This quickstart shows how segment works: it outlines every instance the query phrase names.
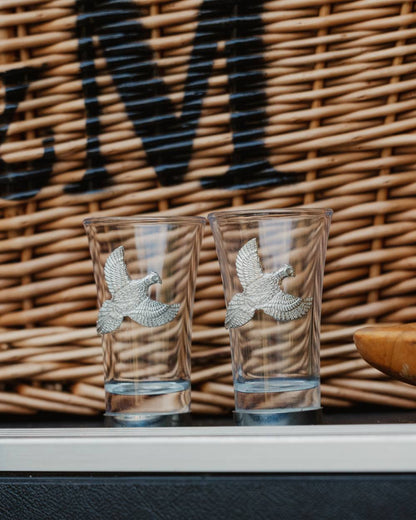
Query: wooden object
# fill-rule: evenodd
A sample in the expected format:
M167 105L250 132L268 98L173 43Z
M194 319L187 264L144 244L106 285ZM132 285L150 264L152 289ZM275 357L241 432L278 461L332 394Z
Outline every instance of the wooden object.
M399 325L392 325L369 327L358 330L354 335L354 341L358 350L364 359L370 364L379 370L397 379L416 385L416 324L401 324Z

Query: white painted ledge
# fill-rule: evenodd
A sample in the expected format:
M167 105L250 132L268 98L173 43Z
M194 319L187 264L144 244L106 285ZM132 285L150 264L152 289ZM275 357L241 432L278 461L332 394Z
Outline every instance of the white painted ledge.
M144 428L0 429L0 471L49 472L184 472L290 473L367 472L416 472L416 424L375 424L371 425L340 425L261 427L210 427Z

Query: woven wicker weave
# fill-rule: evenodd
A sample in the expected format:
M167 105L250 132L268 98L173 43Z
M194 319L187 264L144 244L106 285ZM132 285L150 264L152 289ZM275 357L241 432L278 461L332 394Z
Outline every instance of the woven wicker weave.
M416 408L416 388L387 379L360 359L352 342L352 333L365 323L416 321L416 201L416 16L412 2L397 0L336 0L323 4L314 0L274 0L267 2L200 0L0 0L0 77L1 85L0 166L0 349L0 412L32 413L38 410L90 414L103 410L100 338L95 334L96 295L87 245L81 223L87 215L134 215L159 211L166 215L202 215L221 208L276 208L304 205L330 207L335 211L330 236L324 288L322 339L323 404L342 406L363 402ZM207 228L202 254L195 308L193 346L193 411L220 414L233 408L233 395L227 331L223 327L224 301L212 236Z

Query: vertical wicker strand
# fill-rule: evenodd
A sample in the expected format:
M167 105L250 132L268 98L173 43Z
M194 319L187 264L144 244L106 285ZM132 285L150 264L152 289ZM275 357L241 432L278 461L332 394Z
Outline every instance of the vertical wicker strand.
M100 204L98 200L92 200L88 202L88 213L90 214L94 214L94 212L99 212L100 210ZM99 384L97 386L102 390L104 386L104 376L105 375L101 374L96 378L99 380ZM94 362L90 363L88 363L89 366L93 366ZM55 388L56 390L59 388Z
M13 30L9 28L0 28L0 40L6 40L15 36ZM0 52L0 65L2 65L13 61L14 58L13 53ZM5 208L2 216L7 217L8 215L8 208ZM11 413L20 413L19 408L17 409L12 408ZM2 382L0 382L0 391L4 391L4 386ZM10 12L3 9L1 9L2 14L7 14ZM5 404L6 408L6 414L9 410L7 408L9 405ZM15 209L10 208L12 212ZM10 235L9 233L6 234Z
M244 205L245 200L244 196L240 194L233 197L232 196L231 202L231 206L236 208L240 207ZM239 11L238 4L236 3L233 8L233 16L237 18L239 15ZM237 39L237 37L238 37L236 28L234 28L233 31L233 38ZM232 116L232 114L230 114L230 119ZM230 122L231 124L231 119Z
M15 28L4 27L0 29L0 41L6 41L10 38L14 38L17 32ZM8 52L0 51L0 65L11 63L15 62L15 57L13 52ZM3 216L4 218L13 217L18 215L18 208L17 204L12 206L6 207L4 209ZM18 236L16 231L7 231L7 237L10 238ZM10 14L10 10L1 9L1 14Z
M330 4L324 4L319 11L319 17L323 19L331 14L331 8ZM304 196L304 204L307 205L315 202L315 194L312 192L306 192ZM318 178L318 171L312 170L307 173L306 178L306 182L311 182ZM318 79L313 82L313 90L324 89L324 80ZM318 44L315 49L315 53L320 54L327 51L327 44ZM318 98L313 100L311 108L314 109L322 107L322 100ZM326 36L329 30L325 27L318 30L317 37L320 38ZM320 126L320 119L315 119L310 122L309 128L314 129ZM317 158L318 154L316 150L312 150L308 152L307 158L308 160ZM326 64L323 60L316 63L314 70L320 70L324 69Z
M369 278L377 277L381 274L382 266L380 263L374 263L370 265L369 274ZM388 200L388 188L381 188L377 190L376 199L379 202ZM413 2L404 2L402 6L400 14L402 16L406 15L412 12L412 6ZM375 238L371 244L371 250L381 250L383 247L383 238ZM379 297L379 289L375 289L369 292L367 300L370 303L378 301ZM385 219L384 215L380 214L374 216L374 226L379 226L385 224ZM398 102L399 94L395 93L389 95L387 101L387 105ZM390 157L393 152L393 148L389 147L383 149L381 155L383 158ZM395 121L395 114L388 114L385 118L384 122L387 126ZM400 66L403 62L403 56L399 55L393 59L393 67ZM391 173L391 168L384 168L380 170L380 175L387 175ZM405 39L401 39L396 41L396 47L403 46L407 43ZM390 79L390 83L398 83L400 80L400 76L392 76ZM377 319L371 318L367 321L370 323L374 323ZM406 26L400 26L397 30L404 30Z
M17 32L15 28L4 27L0 29L0 41L6 41L10 38L16 37L16 32ZM9 63L13 63L15 61L15 57L13 52L8 52L0 51L0 63L1 65ZM5 206L3 214L4 218L13 217L18 215L18 208L17 204L12 206L6 207ZM18 236L16 231L7 231L7 237L10 238ZM1 9L1 14L10 14L11 11L3 9Z
M158 201L158 211L161 212L167 211L169 208L168 198L160 198ZM156 3L152 3L150 6L150 16L155 16L161 13L161 8L160 4ZM162 29L155 27L157 28L152 28L151 33L151 38L160 38L162 34ZM162 56L162 51L158 50L154 51L153 50L156 60L160 59ZM158 179L157 183L159 188L161 186L160 181Z
M32 200L25 205L24 211L26 215L34 214L37 209L37 204ZM31 248L24 248L21 254L21 261L24 262L30 260L33 256L33 252ZM30 59L30 53L26 48L22 48L19 50L20 60L24 62ZM26 297L22 303L22 310L28 310L34 307L32 299ZM19 38L25 37L28 33L25 25L19 25L17 28L17 33ZM32 280L31 274L21 277L21 285L24 286L30 284ZM25 237L30 237L35 233L35 229L33 226L25 227L24 234ZM24 118L26 120L31 120L35 117L35 113L32 111L25 111ZM30 140L36 138L35 131L27 131L25 135L26 139ZM19 13L24 13L24 8L19 6L16 11ZM33 328L33 323L25 323L25 328ZM33 97L29 92L26 97L29 99Z
M331 8L330 4L324 4L319 11L319 17L325 17L331 14ZM311 192L304 194L304 204L312 204L315 200L315 194ZM321 79L316 79L313 84L313 90L321 89L324 88L324 81ZM309 171L306 176L306 181L311 182L317 178L318 172L316 171ZM324 52L328 49L326 44L318 44L315 53L319 54ZM320 127L320 119L315 119L310 122L309 128L312 129ZM321 99L314 99L312 103L312 109L318 108L322 106L322 102ZM326 27L319 29L317 34L318 38L325 36L328 32ZM315 159L317 156L317 150L312 150L307 154L307 159ZM322 70L325 66L325 62L320 61L315 64L315 70Z

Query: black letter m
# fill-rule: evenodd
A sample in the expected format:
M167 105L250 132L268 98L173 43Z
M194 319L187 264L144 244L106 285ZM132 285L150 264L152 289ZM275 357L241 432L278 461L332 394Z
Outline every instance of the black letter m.
M218 41L225 41L225 52L230 88L230 119L233 138L233 152L229 169L225 176L203 180L205 186L246 187L273 185L297 181L296 176L287 176L277 171L270 165L263 141L266 118L265 110L267 102L264 90L263 57L264 48L262 38L263 25L261 20L262 0L204 0L200 9L184 90L183 109L180 117L175 116L175 108L168 96L166 85L160 76L150 47L146 42L149 38L149 31L138 21L142 13L132 0L77 0L83 19L88 18L87 26L99 37L100 46L120 97L124 104L137 136L141 138L150 164L154 167L161 183L167 185L180 183L188 168L197 127L217 51Z

